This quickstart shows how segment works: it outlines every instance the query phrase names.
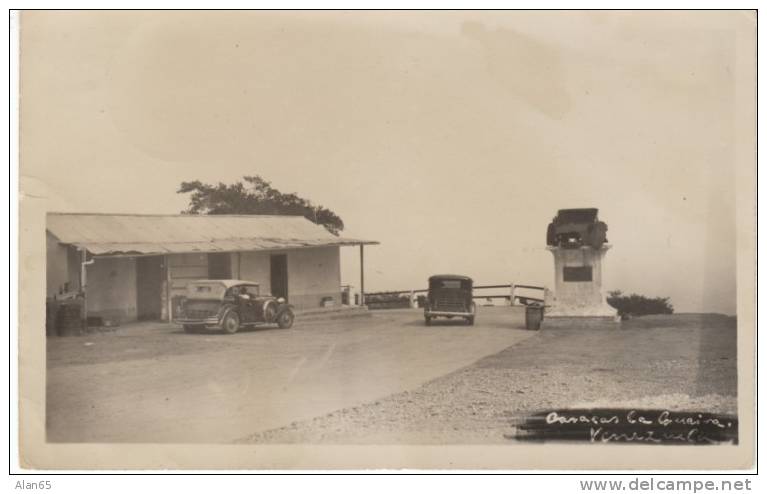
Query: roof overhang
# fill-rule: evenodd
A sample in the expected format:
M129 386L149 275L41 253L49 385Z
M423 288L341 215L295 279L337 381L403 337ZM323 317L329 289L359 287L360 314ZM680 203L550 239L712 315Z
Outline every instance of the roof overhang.
M158 255L194 253L227 253L249 251L274 251L339 246L377 245L381 242L355 239L339 238L333 240L321 239L315 240L254 239L221 240L196 242L150 243L124 243L78 242L70 244L77 248L86 250L92 255L98 257L133 257Z
M46 228L61 244L74 246L98 257L125 257L193 253L216 253L254 251L276 251L296 249L377 244L379 242L341 237L330 232L324 227L314 223L302 216L276 215L156 215L78 213L48 213Z

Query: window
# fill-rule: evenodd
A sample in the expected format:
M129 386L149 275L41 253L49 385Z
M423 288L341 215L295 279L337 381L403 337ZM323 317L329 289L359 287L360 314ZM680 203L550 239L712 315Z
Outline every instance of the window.
M471 284L469 281L456 279L439 279L435 280L432 280L430 286L431 289L459 289L468 290L471 288Z
M459 280L446 280L442 281L442 288L455 289L460 289L461 287L461 281Z

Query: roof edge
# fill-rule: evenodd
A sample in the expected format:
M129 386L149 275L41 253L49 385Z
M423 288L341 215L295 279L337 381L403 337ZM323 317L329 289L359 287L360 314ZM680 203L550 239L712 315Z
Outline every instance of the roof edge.
M302 218L307 219L303 215L281 214L191 214L173 213L169 214L153 213L105 213L99 212L95 213L89 212L64 212L48 211L45 215L70 216L106 216L151 217L276 217L283 218L287 217L294 218Z

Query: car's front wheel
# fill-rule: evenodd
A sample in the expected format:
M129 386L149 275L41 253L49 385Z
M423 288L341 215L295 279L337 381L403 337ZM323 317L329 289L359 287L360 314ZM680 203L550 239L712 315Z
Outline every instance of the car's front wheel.
M232 311L227 314L224 319L222 326L223 331L227 334L232 334L236 333L239 329L240 325L240 319L237 313Z
M282 329L287 329L293 326L294 318L294 314L292 310L286 309L277 316L277 320L278 326Z

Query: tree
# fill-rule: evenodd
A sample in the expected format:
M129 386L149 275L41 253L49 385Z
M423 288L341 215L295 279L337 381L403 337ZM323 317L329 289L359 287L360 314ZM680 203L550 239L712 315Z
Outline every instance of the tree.
M181 183L178 193L191 193L189 206L182 214L266 214L299 215L315 223L323 226L335 236L345 227L342 219L331 210L300 197L294 193L282 193L261 177L256 175L243 177L244 182L239 181L229 185L220 182L216 185L206 184L197 180Z
M628 317L655 314L672 314L674 310L673 306L670 302L668 297L662 298L661 297L651 298L635 294L625 295L619 290L608 292L607 303L617 309L620 316Z

